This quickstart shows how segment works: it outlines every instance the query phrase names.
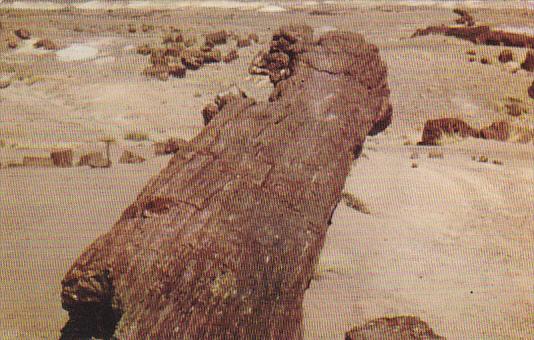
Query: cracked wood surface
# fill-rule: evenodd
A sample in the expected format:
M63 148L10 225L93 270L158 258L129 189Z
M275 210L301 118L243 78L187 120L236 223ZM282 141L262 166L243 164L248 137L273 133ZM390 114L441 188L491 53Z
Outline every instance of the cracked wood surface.
M62 303L71 318L62 331L64 339L91 337L136 339L302 339L302 300L314 271L331 216L338 202L353 159L358 156L366 136L385 130L391 119L386 66L381 60L376 46L369 44L357 33L330 32L313 42L309 26L282 27L273 37L269 53L284 53L290 62L271 68L268 73L276 86L269 103L260 103L244 98L232 101L190 142L191 148L177 153L162 172L151 179L133 204L127 208L112 229L92 243L74 263L62 281Z

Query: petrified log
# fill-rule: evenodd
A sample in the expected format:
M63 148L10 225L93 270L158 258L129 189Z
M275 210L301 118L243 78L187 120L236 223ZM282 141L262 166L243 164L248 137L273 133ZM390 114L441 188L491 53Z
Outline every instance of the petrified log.
M251 105L247 99L232 101L191 141L192 151L177 152L166 168L151 180L110 231L91 244L70 268L62 282L62 306L69 312L70 320L62 331L64 339L94 336L104 338L113 336L119 339L302 339L302 301L323 244L329 221L338 202L356 150L360 149L367 135L384 128L391 115L385 65L379 57L378 48L354 33L329 33L314 42L311 34L301 34L302 29L289 27L280 29L275 39L289 42L284 50L290 57L291 76L276 85L276 100Z
M430 26L426 28L416 30L412 37L424 36L434 34L439 34L447 36L453 36L461 39L470 41L476 44L515 47L534 48L534 36L526 34L507 32L503 31L493 30L488 26L483 25L479 26L461 26L457 27L453 26L452 27L442 25L440 26Z
M73 151L70 149L65 149L61 150L57 150L53 151L50 153L50 157L52 160L54 165L58 167L72 167L73 163Z

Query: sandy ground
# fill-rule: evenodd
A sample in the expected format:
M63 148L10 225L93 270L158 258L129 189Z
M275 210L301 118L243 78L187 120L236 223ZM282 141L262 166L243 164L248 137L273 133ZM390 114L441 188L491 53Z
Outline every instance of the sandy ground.
M340 204L334 216L315 278L305 296L305 339L342 339L345 330L379 316L416 315L427 321L436 332L450 339L534 339L534 151L531 144L460 139L440 148L444 159L428 159L429 148L414 146L427 119L447 116L460 117L477 127L502 119L529 130L534 124L534 101L525 93L534 76L524 71L512 74L496 61L501 47L474 46L458 39L434 36L407 40L415 29L431 24L450 23L456 17L447 6L347 5L314 5L310 3L280 11L260 11L263 7L236 12L234 8L213 10L200 7L167 11L147 9L139 10L90 11L73 8L56 11L0 9L0 78L12 79L12 85L0 91L0 163L18 162L27 155L45 155L54 147L73 147L76 157L86 151L104 149L98 139L112 135L118 142L112 146L114 165L110 169L0 168L0 339L56 338L67 317L60 304L60 281L70 264L95 237L106 232L151 176L164 166L169 158L153 156L151 143L170 137L190 138L202 130L201 108L217 94L235 83L252 96L264 101L272 87L265 78L248 76L247 65L254 54L265 46L275 28L284 23L305 22L322 32L334 28L360 32L377 45L389 68L389 81L395 114L392 126L384 134L369 139L347 182L345 189L363 200L372 212L368 216ZM136 45L159 41L171 24L197 36L216 27L243 33L257 32L261 44L239 50L241 57L236 63L209 65L185 77L162 82L141 76L148 59L135 53ZM494 26L531 30L533 10L479 8L472 11L476 19ZM11 30L27 26L33 38L52 38L63 48L58 54L33 49L31 40L15 50L8 50L4 42ZM529 113L517 119L505 114L503 107L506 97L518 98L526 104ZM117 166L116 161L123 149L135 151L149 158L144 164ZM128 34L128 23L156 25L154 32ZM472 49L493 61L492 65L468 62L466 52ZM129 131L146 133L147 141L133 142L124 138ZM481 163L471 160L472 155L487 155L491 162ZM311 9L329 10L332 15L310 15ZM512 49L519 61L527 51ZM491 164L494 159L502 161L503 165ZM409 158L416 151L418 159Z

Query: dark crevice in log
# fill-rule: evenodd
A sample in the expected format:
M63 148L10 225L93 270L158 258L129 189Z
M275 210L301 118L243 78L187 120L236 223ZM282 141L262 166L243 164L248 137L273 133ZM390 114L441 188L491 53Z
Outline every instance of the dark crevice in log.
M367 135L375 134L385 129L391 120L386 65L381 61L377 48L355 33L330 32L313 42L311 28L306 26L281 27L274 35L269 51L255 59L253 70L270 76L275 88L268 103L257 103L247 98L228 101L209 121L205 128L190 142L186 152L176 153L166 168L151 180L110 231L91 244L74 263L63 280L63 305L74 324L85 318L95 329L95 334L111 333L118 339L302 339L302 301L314 271L333 212L338 203L353 159L359 155ZM101 289L90 289L91 278L104 283ZM98 308L85 308L95 302ZM116 321L103 325L103 319Z

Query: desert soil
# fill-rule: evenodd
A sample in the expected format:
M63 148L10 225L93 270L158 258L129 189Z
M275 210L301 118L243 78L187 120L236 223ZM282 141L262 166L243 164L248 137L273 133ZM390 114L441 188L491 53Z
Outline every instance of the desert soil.
M416 147L426 119L458 116L477 128L502 119L531 132L534 125L534 101L526 93L534 74L521 70L513 74L496 60L503 47L474 45L451 37L433 36L409 39L415 29L441 23L450 24L456 17L448 6L358 5L285 6L286 10L248 10L197 7L163 11L154 9L83 10L74 8L59 10L0 9L0 79L9 79L12 85L0 91L0 227L0 339L55 339L67 318L60 301L60 282L72 261L98 236L108 230L149 179L165 166L170 156L154 156L151 143L171 137L190 139L203 128L200 110L220 92L235 84L251 96L265 101L272 87L266 78L247 74L249 60L268 43L273 31L280 25L297 22L309 24L319 32L335 29L359 32L378 46L388 66L394 121L384 134L368 139L361 158L356 161L344 189L364 201L371 213L366 215L340 204L334 215L316 273L304 302L305 339L341 339L349 328L382 316L415 315L428 322L435 332L450 339L534 339L534 151L532 143L450 139L440 147ZM141 75L149 59L135 53L136 46L146 43L157 44L171 25L198 37L217 28L242 34L257 33L261 42L239 50L240 58L231 64L212 64L165 82ZM57 147L73 148L76 159L84 152L105 149L99 139L113 137L111 169L5 167L10 163L20 163L23 157L45 155ZM532 30L534 9L472 8L475 20L497 27ZM33 37L12 51L4 42L14 29L27 28ZM528 110L520 118L507 115L504 106L508 97L519 99ZM116 164L122 150L129 149L148 158L142 164ZM63 48L56 53L37 50L31 46L38 38L51 38ZM490 66L468 61L468 49L491 60ZM153 24L154 31L128 33L128 25ZM140 142L124 139L131 131L146 136ZM512 48L517 61L525 57L525 49ZM471 160L482 155L489 157L487 163ZM444 158L428 158L436 150ZM234 41L221 49L233 48Z

